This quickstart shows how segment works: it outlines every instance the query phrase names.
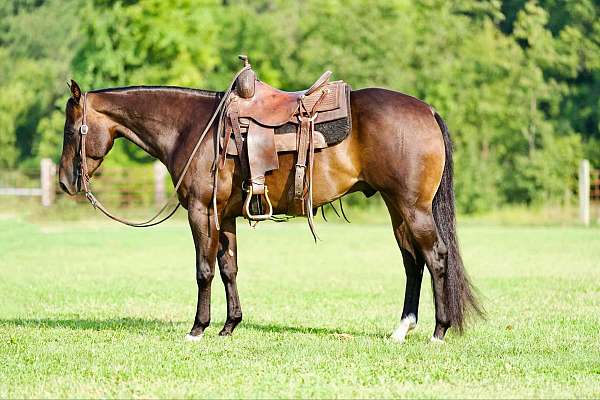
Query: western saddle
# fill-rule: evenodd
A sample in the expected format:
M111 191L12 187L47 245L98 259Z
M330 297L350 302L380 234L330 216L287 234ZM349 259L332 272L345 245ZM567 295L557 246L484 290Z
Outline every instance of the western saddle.
M251 221L261 221L273 218L273 209L265 182L267 172L279 169L278 152L293 152L297 153L294 175L294 188L289 197L288 215L307 215L313 235L312 179L315 150L327 147L326 139L315 128L315 123L323 123L349 117L349 89L344 81L329 82L332 73L328 70L307 90L292 92L281 91L259 80L249 64L248 57L243 55L239 57L244 62L244 67L226 101L219 130L219 169L223 169L227 154L239 157L244 181L242 188L245 193L245 199L243 205L243 216Z

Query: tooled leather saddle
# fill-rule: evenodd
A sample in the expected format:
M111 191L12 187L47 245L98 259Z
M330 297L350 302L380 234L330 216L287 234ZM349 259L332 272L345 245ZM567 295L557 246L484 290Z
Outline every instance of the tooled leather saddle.
M239 157L244 182L242 188L245 193L242 213L244 217L251 221L263 221L273 217L273 209L269 196L265 178L268 173L279 168L278 152L295 152L297 155L294 173L293 197L286 214L291 215L306 215L313 231L312 177L315 151L339 141L348 134L350 128L349 85L342 81L329 82L331 72L327 71L307 90L292 92L281 91L257 79L256 73L251 69L247 56L239 56L246 68L238 77L233 90L226 101L221 123L222 127L219 139L219 169L223 168L227 154ZM315 127L341 120L347 121L345 132L340 140L328 140Z

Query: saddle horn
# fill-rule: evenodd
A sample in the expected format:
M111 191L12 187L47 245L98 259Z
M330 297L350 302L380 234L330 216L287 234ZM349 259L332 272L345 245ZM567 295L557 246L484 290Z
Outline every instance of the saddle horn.
M237 79L236 86L236 91L238 95L242 98L247 99L253 97L255 93L256 73L250 68L241 73ZM238 58L244 63L244 67L251 67L248 57L245 55L239 55Z
M244 67L250 65L248 56L246 55L239 55L238 58L244 63Z

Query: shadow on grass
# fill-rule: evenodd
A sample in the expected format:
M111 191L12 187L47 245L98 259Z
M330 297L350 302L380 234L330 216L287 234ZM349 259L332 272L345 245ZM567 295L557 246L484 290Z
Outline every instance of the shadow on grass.
M324 335L340 336L347 335L358 337L367 337L379 339L384 339L390 336L385 334L352 330L346 330L338 328L312 327L294 326L290 326L268 323L242 322L240 325L242 328L270 333L284 333L301 334Z
M10 326L45 329L46 328L64 328L76 330L90 330L103 331L107 330L118 331L139 331L141 332L149 330L168 330L179 329L180 322L151 319L124 317L125 318L103 319L88 319L66 318L57 318L23 319L19 318L11 319L0 319L0 327L5 326Z
M188 328L187 321L169 321L165 320L124 317L123 318L103 319L53 318L29 319L18 318L10 319L0 319L0 328L6 326L45 329L64 328L76 330L111 331L119 331L140 332L161 330L166 331L184 331ZM239 326L243 329L271 333L303 334L341 336L348 335L356 337L367 337L379 339L387 338L387 334L373 333L333 328L317 327L289 326L279 324L250 322L242 322ZM225 321L217 321L210 324L214 328L220 328Z

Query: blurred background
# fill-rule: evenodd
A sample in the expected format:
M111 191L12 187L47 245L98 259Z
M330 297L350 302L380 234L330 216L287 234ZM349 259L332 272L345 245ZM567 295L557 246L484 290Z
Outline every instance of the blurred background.
M598 223L600 204L600 6L596 0L534 0L478 1L473 0L321 1L288 1L94 0L5 0L0 2L0 211L76 217L83 205L58 194L54 166L61 154L64 108L68 95L67 81L73 77L84 90L127 85L176 85L223 91L240 65L236 55L247 53L261 80L290 91L305 88L327 68L356 88L382 86L413 95L433 105L448 122L455 145L457 206L463 218L485 218L528 223ZM113 149L93 187L103 201L132 213L155 206L172 186L153 160L131 144L123 141ZM355 195L346 202L352 210L386 216L381 204Z

